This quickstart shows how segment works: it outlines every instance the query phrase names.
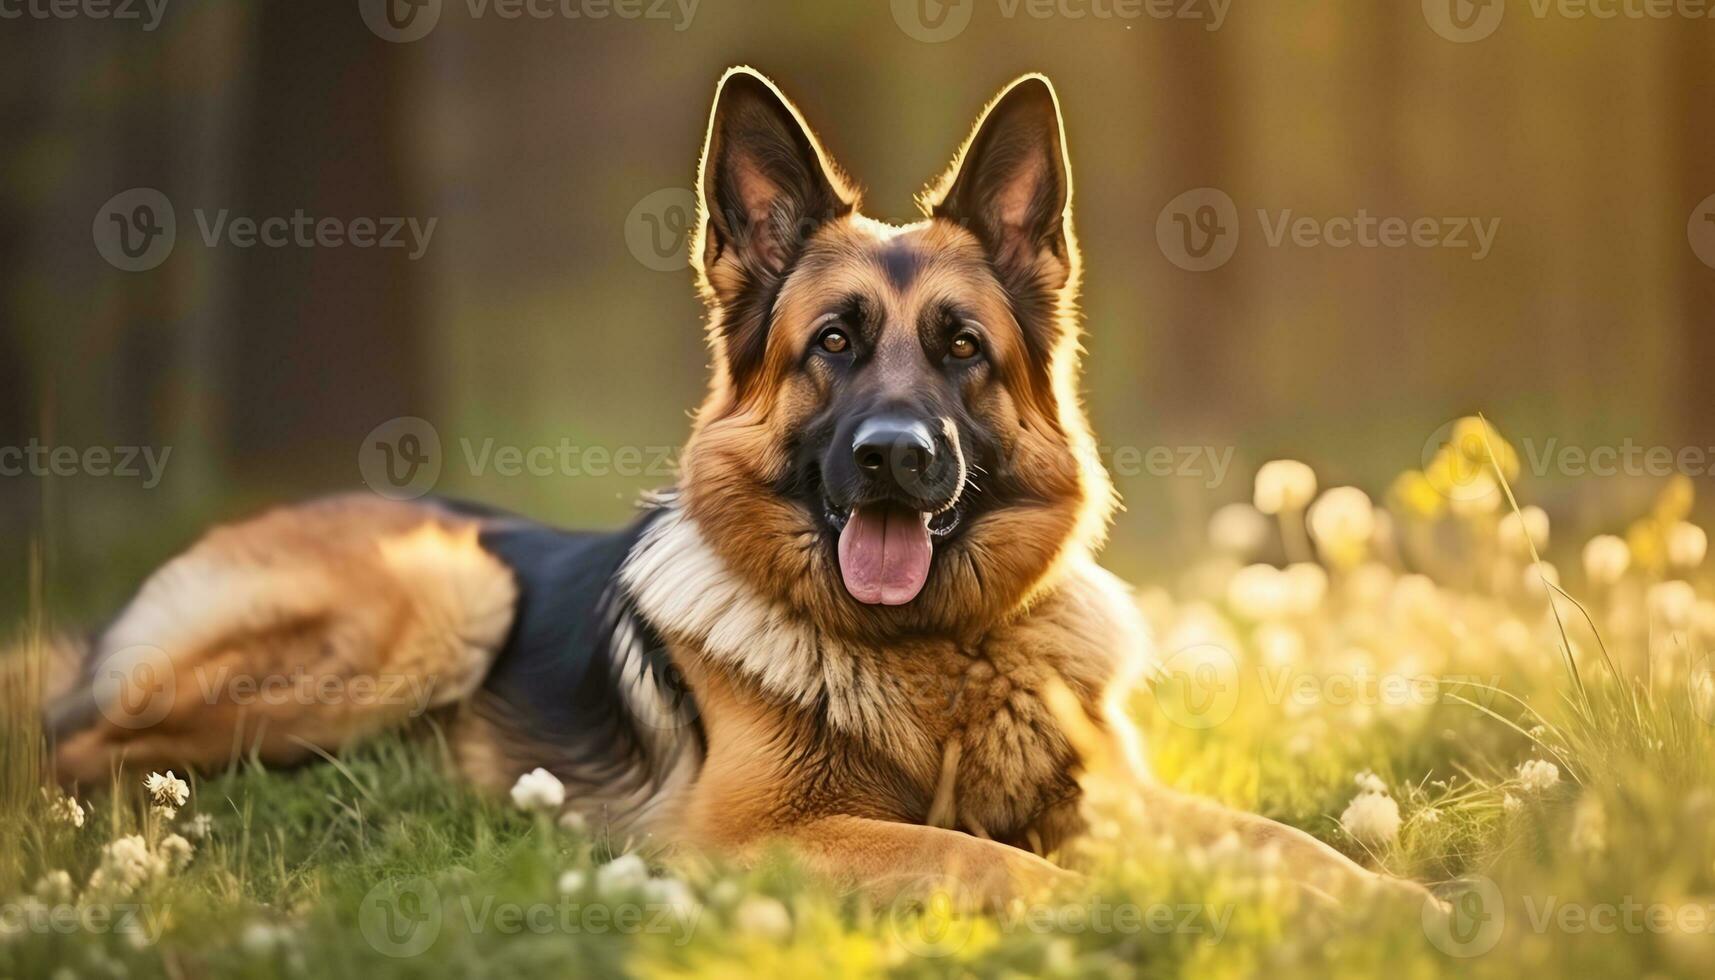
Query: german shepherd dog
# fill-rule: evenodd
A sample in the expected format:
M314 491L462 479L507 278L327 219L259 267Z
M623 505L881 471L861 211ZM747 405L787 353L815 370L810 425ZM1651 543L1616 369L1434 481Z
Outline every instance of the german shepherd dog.
M1097 458L1077 392L1079 254L1070 219L1072 184L1057 96L1045 77L1021 77L989 104L947 174L921 199L925 219L899 227L862 216L857 195L778 88L743 67L721 79L706 136L693 262L707 307L714 376L684 451L680 482L620 533L567 533L467 504L348 496L287 508L216 530L154 574L110 625L84 645L81 681L47 710L58 778L68 783L103 783L117 765L219 767L241 752L275 765L302 761L404 720L414 703L385 693L406 684L447 715L453 756L470 781L500 790L540 766L567 785L567 808L607 826L745 858L779 841L812 867L858 884L948 875L993 904L1070 876L1048 860L1081 831L1079 730L1119 737L1114 695L1148 666L1147 633L1123 585L1094 562L1117 498ZM1379 878L1301 832L1151 787L1132 759L1140 790L1167 826L1202 840L1233 831L1252 844L1274 843L1327 883ZM235 679L304 676L345 697L238 699Z

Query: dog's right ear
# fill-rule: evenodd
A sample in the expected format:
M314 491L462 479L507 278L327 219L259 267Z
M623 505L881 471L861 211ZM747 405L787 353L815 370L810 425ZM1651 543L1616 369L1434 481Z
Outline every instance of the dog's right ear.
M720 341L736 361L760 360L766 325L767 302L806 240L821 224L851 212L856 197L827 158L797 111L769 80L749 68L731 68L720 81L710 120L699 175L699 237L692 251L702 287L722 308Z

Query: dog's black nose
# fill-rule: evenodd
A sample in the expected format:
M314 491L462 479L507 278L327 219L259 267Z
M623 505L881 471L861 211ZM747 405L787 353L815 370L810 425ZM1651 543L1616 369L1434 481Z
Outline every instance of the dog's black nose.
M897 484L915 483L923 478L935 460L934 440L927 425L922 422L894 416L881 416L868 419L859 425L854 435L853 458L860 471L874 478L890 479Z

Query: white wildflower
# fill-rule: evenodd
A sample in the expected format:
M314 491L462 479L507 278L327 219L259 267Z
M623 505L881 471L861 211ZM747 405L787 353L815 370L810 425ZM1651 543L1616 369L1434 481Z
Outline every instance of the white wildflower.
M1583 563L1586 576L1593 585L1608 586L1615 584L1622 578L1630 567L1632 558L1629 547L1623 538L1613 535L1600 535L1588 541L1583 552Z
M1250 504L1234 503L1218 508L1209 521L1209 537L1212 545L1218 550L1244 559L1253 556L1266 546L1271 530L1270 524L1263 514Z
M582 813L572 810L568 810L559 817L558 824L562 829L576 833L582 833L586 832L588 824L586 816Z
M1253 644L1261 661L1271 667L1287 667L1301 662L1305 658L1306 644L1303 636L1293 627L1276 624L1265 624L1257 628L1253 636Z
M33 889L33 893L36 897L49 904L61 905L70 903L75 896L75 886L68 872L63 870L52 870L38 880Z
M1418 811L1417 818L1422 824L1431 826L1439 824L1442 818L1442 812L1438 807L1430 806Z
M128 835L111 842L103 848L100 864L92 874L89 885L91 891L128 894L167 871L167 861L159 855L150 851L141 835Z
M1399 580L1394 571L1379 561L1366 561L1347 571L1343 585L1343 591L1353 607L1368 610L1376 608L1387 602L1389 595Z
M1284 616L1289 604L1289 584L1283 572L1271 565L1257 564L1242 569L1233 576L1227 587L1227 601L1239 615L1251 620L1264 621Z
M583 871L574 869L563 872L557 880L557 890L562 895L574 895L582 892L587 882L587 876Z
M50 803L48 813L50 819L58 823L69 825L75 829L83 827L85 820L85 811L83 807L76 799L69 796L61 796Z
M1679 522L1669 528L1666 535L1666 550L1670 564L1679 569L1689 571L1701 565L1706 556L1708 548L1708 538L1706 532L1699 526L1685 522Z
M1355 775L1354 782L1361 792L1386 794L1388 790L1386 783L1371 770L1366 769Z
M729 907L737 904L745 895L745 890L739 883L731 879L723 879L715 884L709 891L709 900L718 906Z
M163 824L170 823L177 818L178 811L175 807L156 805L151 807L150 812L154 816Z
M1561 578L1557 567L1550 562L1542 561L1526 567L1523 572L1521 583L1525 594L1533 601L1546 601L1553 592L1553 587L1561 586Z
M656 878L644 882L642 889L643 898L647 904L671 911L676 918L684 919L697 913L701 906L690 887L684 881L674 878Z
M1339 565L1350 566L1361 560L1375 529L1374 505L1362 490L1349 486L1330 489L1315 501L1306 515L1310 533L1323 553Z
M187 837L197 840L206 840L212 832L213 821L211 816L199 813L184 823L181 828Z
M1449 508L1455 515L1466 518L1479 518L1491 514L1500 508L1503 498L1501 487L1491 471L1486 468L1471 473L1450 495Z
M174 871L183 870L190 862L195 850L194 846L185 838L177 834L169 834L161 840L158 849L160 856L167 861Z
M1550 518L1542 508L1532 505L1515 512L1509 512L1502 517L1497 529L1498 541L1505 552L1519 560L1529 560L1532 556L1532 544L1538 554L1547 550L1550 537Z
M1503 794L1502 805L1503 811L1508 814L1515 814L1522 810L1524 805L1522 801L1510 793Z
M1647 604L1653 618L1669 628L1676 630L1684 629L1691 623L1698 601L1694 588L1688 582L1671 580L1652 585L1647 594Z
M524 810L552 810L563 805L565 798L565 788L559 779L543 768L538 767L530 772L520 776L511 791L511 797L515 805Z
M185 782L174 775L173 771L169 770L164 775L152 772L145 778L144 785L155 805L163 807L181 807L187 802L189 795L189 787Z
M1366 791L1358 794L1345 809L1340 818L1341 827L1356 840L1369 845L1388 845L1397 840L1401 819L1397 802L1383 793Z
M743 898L733 914L736 928L741 932L777 942L787 939L792 931L792 921L788 910L784 904L770 897L755 895Z
M627 854L619 857L597 870L596 875L597 889L604 894L631 891L642 887L649 879L649 872L646 863L636 854Z
M1524 790L1531 793L1541 793L1557 784L1560 779L1560 771L1555 764L1546 760L1532 759L1520 764L1516 771L1517 779Z
M1303 510L1315 496L1317 483L1314 471L1307 465L1299 461L1283 459L1267 462L1259 469L1255 480L1254 503L1257 510L1267 515L1275 515Z
M289 927L261 920L257 920L246 925L241 935L240 944L245 951L254 956L265 956L284 946L288 946L293 938L293 932Z

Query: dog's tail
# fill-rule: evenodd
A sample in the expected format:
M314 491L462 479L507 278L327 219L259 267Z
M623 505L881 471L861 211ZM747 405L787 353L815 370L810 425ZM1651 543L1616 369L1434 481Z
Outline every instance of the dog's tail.
M518 592L511 571L480 546L480 520L430 505L351 496L273 511L247 522L217 529L152 575L112 624L85 643L63 643L56 656L72 655L81 666L43 712L43 727L54 747L53 764L62 783L104 783L119 760L146 767L212 768L252 752L267 764L290 764L465 697L478 686L509 632Z

